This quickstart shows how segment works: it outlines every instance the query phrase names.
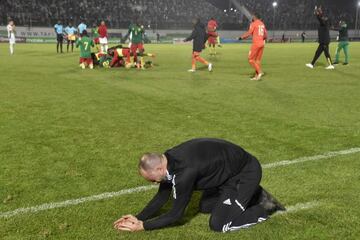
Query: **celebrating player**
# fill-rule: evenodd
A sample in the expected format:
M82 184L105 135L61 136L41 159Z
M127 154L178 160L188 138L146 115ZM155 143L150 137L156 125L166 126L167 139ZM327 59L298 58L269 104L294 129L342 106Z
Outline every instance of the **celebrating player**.
M217 32L218 23L217 22L214 18L211 18L208 22L207 26L208 38L208 44L210 52L210 55L216 55L216 51L215 48L216 44L219 44L220 46L219 36Z
M328 17L324 16L321 6L319 7L315 6L315 10L314 13L316 16L319 22L318 33L318 41L319 45L317 49L313 59L311 63L306 64L306 66L310 68L314 68L314 65L322 53L323 52L324 52L328 65L326 69L330 70L335 68L333 67L329 51L330 37L328 22Z
M80 47L80 67L83 69L87 68L85 67L87 66L91 69L93 69L93 61L91 55L91 47L94 47L93 39L92 41L88 36L86 30L83 30L81 35L81 39L79 38L76 42L76 46L77 48Z
M348 29L347 25L345 21L340 21L339 26L340 28L335 29L339 31L338 41L339 41L336 51L335 62L332 64L338 64L341 50L343 50L345 55L345 61L343 64L343 65L347 65L349 62L349 57L348 50L349 44Z
M107 32L107 27L105 23L105 21L101 21L101 23L99 27L98 28L99 37L99 41L101 48L101 52L106 53L108 49L108 45Z
M101 52L101 48L99 47L100 43L99 38L98 27L96 23L95 22L91 30L92 39L93 39L95 46L98 52Z
M64 32L63 31L63 24L62 26L60 19L54 26L55 33L57 37L57 46L56 44L57 53L59 53L59 46L60 48L60 52L63 53L63 36Z
M76 34L75 36L76 30L76 28L72 26L72 23L69 23L67 27L66 26L65 31L67 42L67 52L69 52L69 47L71 43L71 52L73 52L74 45L76 38Z
M200 19L196 18L193 21L194 28L191 34L188 38L184 39L184 43L185 42L193 40L193 44L192 63L192 68L187 71L191 72L195 72L196 70L196 62L200 62L206 65L207 65L209 71L212 71L212 63L210 63L201 57L200 54L205 47L205 43L207 39L207 35L205 30L205 26L201 23Z
M260 19L258 14L254 13L252 16L252 23L251 23L248 31L239 38L239 40L245 39L249 37L250 36L252 36L252 45L248 55L248 59L249 63L255 70L255 75L251 80L257 81L261 79L261 78L264 74L261 68L261 62L265 45L265 42L267 38L267 32L266 28L264 24Z
M110 62L110 67L113 67L119 64L123 65L127 68L129 68L131 67L130 56L131 56L130 51L131 53L130 48L121 47L123 46L121 45L114 47L111 48L107 51L109 55L113 57L111 63ZM123 60L125 57L125 61Z
M139 51L140 53L144 52L143 41L143 36L145 32L144 27L144 26L140 24L139 20L137 19L134 24L130 24L128 31L128 32L124 38L125 39L126 39L130 36L131 36L131 40L130 38L131 43L130 45L131 53L133 56L133 62L135 62L137 64L138 68L142 68L140 66L141 64L138 60L137 56L138 56L137 52Z
M15 25L13 20L10 20L7 26L7 30L8 34L9 44L10 54L13 55L14 53L14 46L16 42L15 33Z

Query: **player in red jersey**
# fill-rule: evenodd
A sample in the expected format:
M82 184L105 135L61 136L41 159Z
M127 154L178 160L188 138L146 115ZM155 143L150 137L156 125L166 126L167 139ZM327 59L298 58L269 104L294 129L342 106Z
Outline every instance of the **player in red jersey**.
M99 41L101 48L101 52L106 53L108 49L108 45L107 32L107 27L105 23L105 21L101 21L101 23L99 27L98 26Z
M110 67L114 67L117 64L121 62L126 68L130 68L131 66L130 58L131 54L130 48L122 47L122 45L118 45L118 46L110 48L108 51L108 54L113 57L113 58L110 64ZM125 58L125 62L124 60Z
M216 55L215 45L218 44L220 44L219 37L218 33L217 32L218 23L217 22L214 18L211 18L208 22L207 26L208 38L208 42L210 53L210 55Z
M242 40L252 36L252 44L251 48L249 52L248 58L250 65L254 68L256 72L254 77L250 79L253 80L260 80L261 78L264 74L262 71L261 66L261 61L264 49L265 43L266 38L267 40L267 31L265 26L263 22L259 19L259 15L254 13L252 17L252 23L251 23L248 31L239 38L239 40Z

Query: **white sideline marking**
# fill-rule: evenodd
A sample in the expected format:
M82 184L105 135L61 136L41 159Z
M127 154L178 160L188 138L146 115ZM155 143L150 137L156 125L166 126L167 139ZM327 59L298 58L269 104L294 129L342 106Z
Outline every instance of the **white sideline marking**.
M360 152L360 148L351 148L351 149L336 151L329 152L319 155L311 156L307 157L303 157L291 160L285 160L277 162L265 164L263 165L262 166L263 169L271 168L288 165L300 163L310 161L314 161L331 158L337 156L341 155L345 155L352 154Z
M17 215L31 212L33 213L46 210L57 208L68 207L66 206L77 205L86 202L97 201L112 198L123 195L149 190L155 188L159 187L155 185L146 185L148 186L143 186L127 189L121 190L117 192L108 192L100 194L76 199L68 200L62 202L58 202L48 203L32 207L23 208L19 208L15 210L6 212L0 213L0 218L8 218Z
M48 203L31 207L21 208L16 209L11 211L5 212L0 213L0 218L8 218L16 215L28 213L35 213L41 211L57 208L60 208L69 206L76 205L86 202L97 201L112 198L123 195L139 192L145 191L159 187L155 185L147 185L128 189L121 190L117 192L108 192L100 194L76 199L66 200L67 201ZM311 156L307 157L303 157L291 160L287 160L266 164L262 165L263 169L272 168L305 162L309 161L313 161L330 158L337 156L342 155L352 154L360 152L360 148L351 148L351 149L329 152L319 155ZM290 207L289 207L287 212L291 211L292 207ZM298 204L293 207L294 208L300 204Z
M304 210L317 207L320 205L321 205L321 203L317 201L311 201L313 202L299 203L298 203L295 205L287 207L285 206L286 207L286 211L282 211L276 212L273 216L286 214L287 213L298 212L296 211Z

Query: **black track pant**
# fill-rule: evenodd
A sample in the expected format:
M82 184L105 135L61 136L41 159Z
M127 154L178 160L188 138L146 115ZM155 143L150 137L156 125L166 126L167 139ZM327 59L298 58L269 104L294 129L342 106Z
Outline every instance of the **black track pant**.
M212 230L220 232L224 232L238 230L242 228L246 228L258 223L267 219L267 215L263 207L258 204L262 189L259 184L261 179L262 174L261 167L258 161L254 158L240 173L225 183L224 185L217 189L212 189L204 191L200 203L200 212L207 213L211 213L209 225Z
M324 53L326 58L329 65L333 64L332 63L329 51L329 44L319 44L318 48L317 49L314 57L311 63L313 66L315 63L321 55L323 51Z
M63 35L61 34L57 34L57 53L59 53L59 46L60 48L61 54L63 51Z

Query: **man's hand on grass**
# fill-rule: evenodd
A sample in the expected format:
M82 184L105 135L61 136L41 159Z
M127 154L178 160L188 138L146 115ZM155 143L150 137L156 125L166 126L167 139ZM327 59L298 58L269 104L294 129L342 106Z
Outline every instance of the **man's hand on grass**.
M143 222L139 220L135 217L132 215L124 215L126 216L122 216L121 218L114 222L114 228L118 230L125 231L129 231L133 232L140 231L144 230L143 226Z

